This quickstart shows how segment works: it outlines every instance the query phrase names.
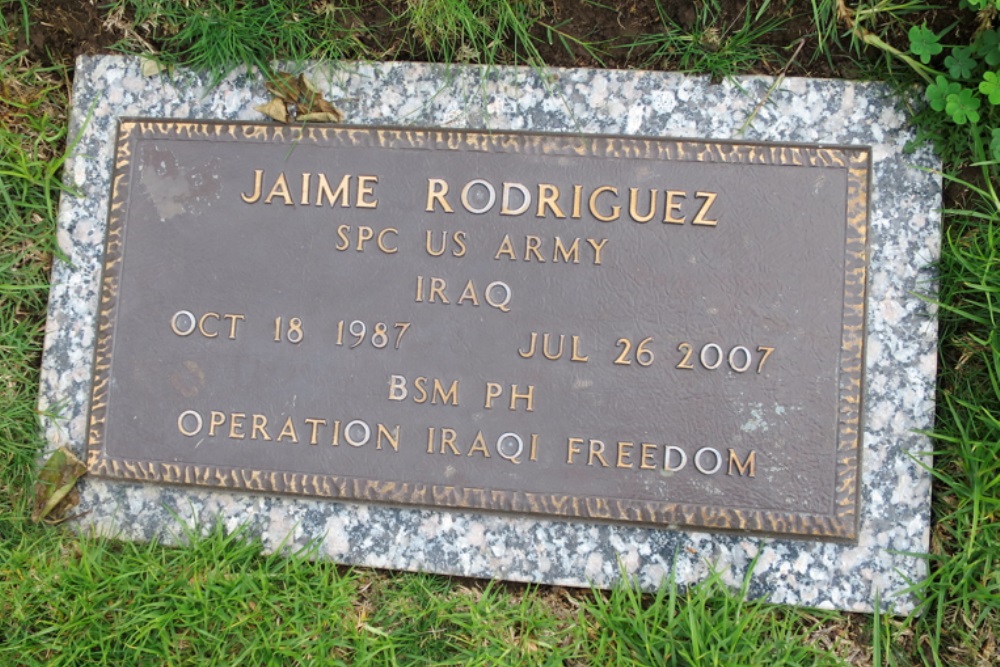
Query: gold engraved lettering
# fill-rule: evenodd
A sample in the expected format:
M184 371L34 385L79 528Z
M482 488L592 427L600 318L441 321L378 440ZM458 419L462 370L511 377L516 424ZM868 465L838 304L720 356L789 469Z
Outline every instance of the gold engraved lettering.
M426 389L426 385L428 378L424 377L418 377L413 381L415 392L419 392L414 397L414 402L420 404L426 403L428 399L428 395Z
M560 195L559 189L555 185L544 183L538 185L538 200L536 212L536 217L545 217L545 209L547 208L552 211L553 215L558 218L564 218L566 217L558 205L557 200Z
M245 192L240 194L241 198L245 203L252 204L256 203L259 200L262 193L262 187L264 170L258 169L254 171L254 181L253 194L248 196Z
M579 352L579 336L574 334L571 338L572 343L571 350L571 362L585 362L589 361L589 355L581 355Z
M210 338L214 338L218 336L218 332L208 332L205 328L205 323L208 318L213 318L216 320L220 320L220 316L218 313L210 312L204 314L199 320L198 327L201 334L205 337Z
M292 417L289 416L277 438L277 442L281 442L285 438L291 439L293 443L298 443L299 441L294 425Z
M460 456L460 453L454 444L457 434L455 430L450 428L442 428L441 431L440 454L445 454L445 447L448 447L455 456Z
M757 349L758 352L763 352L763 355L758 363L757 370L757 374L761 373L765 363L768 359L770 355L774 352L775 348L766 346L758 346Z
M752 478L756 476L756 450L751 450L742 463L741 462L733 449L729 447L728 454L729 452L727 475L732 477L734 465L738 472L739 476L747 476Z
M581 203L583 186L578 184L573 186L574 190L572 211L571 216L574 219L581 219Z
M383 437L393 450L398 452L398 448L400 427L397 423L394 428L394 431L390 432L386 426L380 423L376 425L378 429L376 450L382 450Z
M419 303L423 302L423 276L418 275L416 283L416 295L415 302Z
M505 235L495 256L494 259L500 259L501 255L507 255L509 259L516 260L517 258L509 235Z
M633 465L630 459L632 454L630 450L634 447L634 443L631 442L619 441L617 445L616 468L626 468L631 469Z
M208 436L210 437L214 437L216 428L223 425L226 420L226 416L224 413L216 411L211 411L210 416Z
M535 355L537 338L537 332L531 332L530 337L529 346L527 351L517 350L518 355L522 358L528 359Z
M349 207L349 199L350 175L345 174L338 185L336 191L331 191L330 186L325 174L318 174L318 184L316 202L316 206L322 206L324 196L331 207L335 205L337 198L339 198L339 204L342 208Z
M500 214L509 216L520 215L527 211L531 204L531 198L530 191L522 184L504 182L502 188L502 204ZM510 196L512 188L518 190L521 194L523 200L520 206L515 209L510 207Z
M388 399L394 401L404 401L408 394L408 390L406 388L406 378L401 375L392 374L390 377L389 388L390 386Z
M655 461L652 460L656 453L656 449L657 445L650 443L641 443L641 452L640 469L648 470L652 470L656 468Z
M583 444L584 440L581 438L577 438L569 437L567 443L567 464L572 464L574 455L580 453L580 449L579 446Z
M518 400L526 400L526 412L533 412L533 396L534 386L529 384L526 393L518 393L518 385L511 385L511 397L509 410L514 411L516 410L516 405Z
M266 430L267 424L267 417L263 415L254 413L252 416L252 426L251 439L255 440L258 439L258 433L262 434L260 438L266 441L271 441L271 438Z
M537 262L544 263L545 261L540 254L539 249L541 241L540 237L532 235L527 235L526 238L524 261L529 261L529 255L534 254Z
M492 209L496 201L496 192L494 186L487 181L480 179L475 179L467 182L463 188L460 197L463 207L471 213L478 214L482 214ZM476 185L483 189L489 194L486 203L475 207L470 200L470 194Z
M453 209L444 197L448 194L449 185L444 179L428 178L426 206L425 211L430 212L434 212L434 206L435 202L441 205L442 210L448 213L454 213Z
M480 452L486 458L490 458L490 456L485 439L481 431L478 431L472 445L467 453L467 456L472 456L473 452Z
M686 192L680 191L669 190L665 192L665 214L663 222L673 224L684 224L685 221L683 217L677 218L673 216L673 212L680 210L682 203L673 201L675 197L679 197L683 200L686 196Z
M237 322L245 320L245 315L239 314L225 314L224 317L230 321L230 330L228 338L232 340L236 339L237 327Z
M311 426L311 433L309 445L318 445L318 427L327 425L327 421L322 419L307 418L303 420Z
M444 385L439 379L420 376L413 380L414 393L413 402L423 404L429 401L432 405L441 404L459 405L458 393L459 389L459 380L453 380L446 391ZM407 397L406 378L402 376L392 375L390 385L390 400L403 400ZM428 384L432 380L430 394L427 388Z
M465 231L457 231L453 233L453 239L457 249L452 252L453 257L461 257L465 256L467 249L465 241L467 234Z
M385 243L384 238L386 234L393 234L398 236L398 230L394 228L387 228L380 231L377 237L377 245L380 251L386 254L394 254L398 251L398 247L394 246L390 248Z
M243 421L246 417L246 413L230 413L230 420L229 439L245 439L245 434L241 432L244 427Z
M286 177L284 172L281 172L278 178L269 193L264 202L266 204L271 204L274 197L279 196L284 200L285 205L295 205L289 192Z
M692 223L694 225L716 226L719 220L710 220L705 217L715 201L717 197L717 193L704 191L698 191L695 196L705 200L699 209Z
M373 175L363 175L358 177L358 187L356 201L356 207L361 208L376 208L378 204L378 200L374 198L374 186L378 181L378 177Z
M533 433L531 436L530 446L529 461L537 461L537 455L538 435Z
M374 237L374 232L371 227L365 226L359 226L358 229L357 243L356 250L363 252L365 243Z
M455 406L459 405L458 395L459 387L459 379L453 380L446 393L443 386L439 380L435 377L433 388L432 404L437 404L440 397L442 404L449 404Z
M617 197L618 193L618 189L612 186L605 185L597 188L591 193L588 203L589 210L592 216L596 219L603 222L611 222L619 219L621 206L617 205L612 205L610 215L603 215L598 212L597 207L597 199L603 192L608 192Z
M575 264L579 264L579 238L574 239L573 243L567 248L560 237L555 237L554 240L555 247L553 261L557 263L561 261L568 263L571 261ZM562 258L560 261L560 255Z
M676 368L681 369L693 370L694 368L693 362L690 361L693 354L693 346L689 343L683 342L678 345L678 350L684 353L682 360L677 364Z
M663 463L663 470L670 472L681 470L687 465L688 458L684 450L672 445L665 447ZM673 454L677 454L677 465L672 465L672 458Z
M492 409L493 399L499 398L503 392L503 387L499 383L493 382L486 382L486 394L484 408L487 409Z
M433 304L436 300L436 297L440 297L442 303L447 304L450 302L449 301L444 293L444 289L446 288L446 280L432 276L430 283L428 302Z
M552 263L580 263L580 238L576 238L571 242L567 242L559 237L552 237ZM544 247L545 240L536 235L526 235L523 254L520 259L526 262L534 261L540 263L547 262L546 256L549 252ZM509 234L502 239L494 256L495 261L504 258L515 261L519 258L517 251ZM601 264L601 253L609 239L594 239L586 239L594 255L593 262L596 266Z
M394 349L399 349L401 340L411 325L411 322L396 322L392 327L398 331L395 338Z
M335 246L336 249L340 251L347 250L350 246L350 241L347 235L350 231L351 227L347 225L339 225L336 231L337 235L340 240Z
M594 239L588 238L587 241L594 251L595 258L594 259L594 265L601 265L601 253L604 247L608 243L608 239L600 239L599 241Z
M549 343L550 337L548 333L543 333L543 341L542 352L544 357L549 360L556 360L561 358L563 353L565 337L564 335L560 334L558 338L558 347L555 353L550 352L549 347Z
M448 247L449 231L441 231L441 239L440 246L436 248L434 247L432 230L426 230L425 249L428 254L435 257L439 257L445 254ZM465 255L467 251L467 247L465 242L466 232L462 231L457 231L451 234L454 247L451 252L452 257L461 257Z
M593 466L594 459L597 458L603 468L609 467L608 462L603 458L603 453L605 449L605 442L598 440L592 438L589 442L588 466Z
M644 214L639 214L637 204L639 189L634 187L630 189L629 204L629 212L630 216L635 222L642 223L648 222L652 219L656 212L656 208L655 204L657 189L649 189L649 200L648 213Z
M448 231L442 231L441 243L439 250L432 247L433 230L426 230L425 245L425 249L428 254L435 257L438 257L443 255L446 249L448 235Z
M311 172L303 172L301 175L301 192L300 205L309 205L310 183Z
M474 306L480 306L479 301L474 284L473 280L469 280L461 295L457 301L457 304L461 304L467 300L471 301Z
M339 446L339 442L341 422L340 420L334 420L333 425L333 432L331 440L331 446Z

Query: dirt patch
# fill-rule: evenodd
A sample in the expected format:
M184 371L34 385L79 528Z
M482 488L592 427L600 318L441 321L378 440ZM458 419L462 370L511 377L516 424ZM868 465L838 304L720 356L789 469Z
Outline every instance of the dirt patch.
M643 0L624 0L614 3L593 3L587 0L551 0L533 31L538 51L546 63L554 67L677 68L669 53L664 57L653 57L655 46L636 44L645 36L680 30L685 39L697 41L699 47L709 50L738 34L750 14L755 25L770 22L776 25L760 36L757 43L771 47L772 57L756 64L754 73L842 77L856 76L857 70L846 49L833 49L834 56L822 55L810 4L792 0L778 0L768 3L764 12L758 16L760 3L737 0L718 0L718 12L709 14L702 3L679 0L660 0L659 4ZM4 17L14 33L13 45L17 51L27 51L28 58L40 64L71 64L76 55L114 52L114 46L131 37L134 49L137 35L127 14L111 17L106 6L96 0L36 0L29 16L30 29L27 38L17 5L8 5ZM443 58L416 44L398 17L405 13L407 1L401 0L366 5L357 20L365 25L359 36L371 57L395 60L439 60ZM956 10L925 12L919 18L933 27L944 27L957 20L962 12ZM160 46L156 34L143 35L154 49ZM905 50L906 38L901 34L892 37ZM513 34L509 36L510 46L515 47Z
M16 5L8 7L4 14L5 23L14 31L13 45L16 51L26 51L29 59L45 66L71 63L77 55L85 54L110 53L112 47L125 37L123 28L108 20L104 10L90 2L78 0L40 0L30 12L28 17L29 29L27 37L24 28L24 18Z

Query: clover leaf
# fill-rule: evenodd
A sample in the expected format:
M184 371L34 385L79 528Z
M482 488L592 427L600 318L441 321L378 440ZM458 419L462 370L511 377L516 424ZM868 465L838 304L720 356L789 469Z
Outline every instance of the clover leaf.
M987 30L982 33L976 43L975 47L981 57L983 57L989 66L995 66L1000 65L1000 31L994 30Z
M962 125L968 122L976 123L981 119L978 110L981 105L981 100L972 89L963 89L958 93L949 94L946 99L946 106L945 111L953 120L957 124Z
M983 76L983 80L979 85L979 92L987 96L991 104L995 105L1000 104L1000 72L986 72Z
M970 47L954 47L950 55L945 58L945 65L953 78L958 79L970 79L977 65L976 61L972 56L974 50Z
M938 75L935 82L929 85L926 91L926 95L932 108L936 111L941 112L945 110L948 96L952 94L958 94L962 89L960 84L949 80L942 75Z
M959 6L964 9L968 9L970 8L978 10L985 9L990 3L994 4L997 9L1000 9L1000 0L960 0Z
M994 160L1000 161L1000 128L992 130L992 138L990 146L991 152Z
M908 33L910 44L910 49L914 54L919 56L922 63L928 64L933 56L942 52L943 47L939 42L939 37L931 30L924 25L920 26L916 26L911 27Z

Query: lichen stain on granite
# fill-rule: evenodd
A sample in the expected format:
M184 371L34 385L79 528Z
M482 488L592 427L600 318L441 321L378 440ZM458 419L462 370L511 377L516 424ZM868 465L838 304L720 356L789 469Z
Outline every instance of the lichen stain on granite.
M713 85L707 78L652 72L461 67L405 63L310 65L308 73L347 114L347 123L490 128L817 143L873 145L867 368L860 535L858 545L690 532L496 514L395 507L87 479L82 486L82 516L75 527L132 540L184 541L184 524L207 529L220 519L229 531L243 524L271 550L302 548L318 537L320 554L342 563L580 586L612 586L624 572L652 590L672 572L681 584L702 580L716 567L727 584L739 587L753 564L748 593L774 602L870 612L879 594L883 608L908 613L916 601L904 591L927 574L924 553L928 548L930 476L909 453L930 451L930 442L915 431L932 427L936 330L932 308L914 295L930 290L939 244L940 179L928 171L939 164L926 147L906 155L903 148L916 136L906 124L904 106L881 84L788 78L773 90L770 77L746 77ZM206 77L181 70L175 80L143 77L137 58L105 56L78 59L69 134L78 137L63 169L67 184L82 195L62 197L57 240L70 261L54 264L39 409L59 413L42 424L51 448L66 442L80 455L84 449L97 299L116 121L122 116L263 120L253 109L266 95L261 79L238 70L211 89ZM781 417L765 407L761 423ZM758 427L755 415L748 413L747 424Z

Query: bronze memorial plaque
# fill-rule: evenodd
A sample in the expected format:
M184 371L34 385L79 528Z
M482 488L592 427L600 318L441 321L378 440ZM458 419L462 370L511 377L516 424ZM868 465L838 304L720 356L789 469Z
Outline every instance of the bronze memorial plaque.
M89 470L119 479L399 504L511 512L677 527L851 540L856 538L864 329L869 148L405 128L308 126L136 119L120 121L99 313L89 434Z

